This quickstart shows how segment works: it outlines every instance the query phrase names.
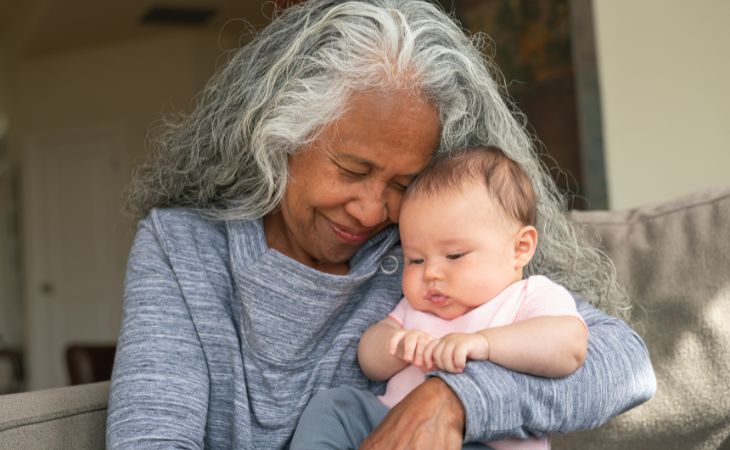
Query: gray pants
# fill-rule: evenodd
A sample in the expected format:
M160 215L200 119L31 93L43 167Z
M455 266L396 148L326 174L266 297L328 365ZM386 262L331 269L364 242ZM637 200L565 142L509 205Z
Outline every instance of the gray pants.
M373 431L390 410L384 405L370 392L360 390L345 386L319 392L312 398L300 417L299 421L290 445L290 450L354 450L358 449L362 441ZM462 446L462 450L482 450L490 448L482 444L474 443Z

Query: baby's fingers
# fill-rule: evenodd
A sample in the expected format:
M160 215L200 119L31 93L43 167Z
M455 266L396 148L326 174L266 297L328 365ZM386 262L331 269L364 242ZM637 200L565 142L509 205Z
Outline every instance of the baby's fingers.
M440 340L433 350L433 360L436 367L441 370L447 370L444 363L443 357L445 346L444 340Z
M434 369L436 365L434 359L434 353L435 349L440 342L440 339L432 339L426 346L424 350L423 356L424 364L425 369L430 371Z
M420 336L416 333L408 333L403 340L403 351L402 360L409 362L413 362L416 351L417 346Z
M426 368L425 363L424 355L425 349L429 343L433 338L429 335L424 333L418 336L413 363L417 367L422 368Z
M394 333L389 342L388 352L392 355L396 355L397 353L398 347L401 341L406 333L404 330L399 330Z
M466 364L469 349L467 345L463 344L456 344L453 354L453 362L455 369L459 372L463 372Z
M449 342L445 346L444 350L442 354L442 358L445 370L452 373L457 373L459 371L454 364L454 360L455 346L453 343Z
M455 373L459 372L454 364L454 344L448 340L441 343L435 350L435 358L437 366L442 370L449 371L447 372Z

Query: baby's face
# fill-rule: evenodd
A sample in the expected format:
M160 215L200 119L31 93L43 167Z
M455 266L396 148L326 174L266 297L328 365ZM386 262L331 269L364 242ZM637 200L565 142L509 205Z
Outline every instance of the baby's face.
M404 252L405 266L402 285L405 296L415 309L435 314L444 319L449 320L458 317L487 302L512 283L522 278L522 266L515 261L516 237L520 226L505 218L502 209L491 200L482 185L470 183L460 192L448 192L434 196L417 195L408 198L402 206L400 218L400 232Z

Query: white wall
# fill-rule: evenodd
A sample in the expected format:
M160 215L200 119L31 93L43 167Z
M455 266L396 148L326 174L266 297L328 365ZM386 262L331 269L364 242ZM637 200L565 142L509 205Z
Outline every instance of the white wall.
M221 53L218 47L229 45L228 40L219 45L218 33L195 32L174 33L160 36L17 58L8 78L5 91L0 85L0 101L7 93L9 122L7 147L10 159L25 176L29 173L23 155L31 142L40 136L54 135L67 130L93 130L98 127L120 130L124 154L122 164L128 168L145 153L145 141L150 125L164 114L188 109L194 97L212 73ZM39 323L26 317L25 321L16 321L12 330L0 319L0 331L23 337L26 345L39 333L22 323ZM123 276L123 267L134 230L129 226L119 233L115 256L121 258L119 278ZM21 228L25 260L33 237L29 230L34 217L25 208ZM17 317L21 314L0 301L0 316ZM22 183L25 188L44 181L26 176ZM39 286L31 286L25 283L26 316L30 289L38 290ZM116 284L108 288L121 300L121 290ZM123 222L121 211L122 196L120 191L118 221ZM24 279L32 279L28 264ZM32 384L32 375L30 388L49 387ZM27 201L28 188L22 196ZM59 359L60 354L47 357Z
M101 123L121 125L126 130L129 154L134 156L143 154L145 136L151 123L160 118L163 112L171 112L186 109L204 81L212 73L218 53L217 35L193 33L181 33L162 37L122 42L112 45L86 48L20 59L11 81L11 109L10 148L16 155L21 152L29 136L39 132L81 127Z
M723 0L593 0L602 107L609 200L611 209L620 209L666 200L698 190L730 184L730 25L730 2Z

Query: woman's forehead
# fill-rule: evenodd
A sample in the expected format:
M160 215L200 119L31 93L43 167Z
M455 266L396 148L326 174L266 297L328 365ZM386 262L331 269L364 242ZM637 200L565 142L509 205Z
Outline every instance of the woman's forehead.
M414 173L420 171L437 149L440 138L440 122L435 107L428 101L413 94L413 90L373 90L353 93L348 102L344 113L337 121L325 127L318 138L321 149L347 158L353 162L369 163L377 167L386 166L394 157L416 166Z

